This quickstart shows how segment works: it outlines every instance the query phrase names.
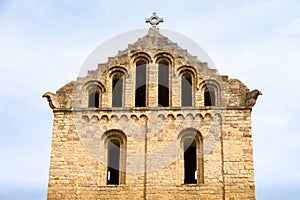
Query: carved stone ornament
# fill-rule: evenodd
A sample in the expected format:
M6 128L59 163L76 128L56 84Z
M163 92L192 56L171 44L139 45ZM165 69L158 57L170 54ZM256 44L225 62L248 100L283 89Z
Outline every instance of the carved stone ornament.
M156 12L153 12L153 15L149 18L146 19L146 23L149 23L153 26L151 27L156 27L159 23L163 23L163 18L158 17L156 14Z
M249 107L253 107L256 103L256 101L259 95L262 95L262 92L256 89L252 91L247 93L246 96L246 106Z
M47 92L41 96L47 98L49 105L52 109L59 108L60 106L60 102L59 98L56 94L49 92Z

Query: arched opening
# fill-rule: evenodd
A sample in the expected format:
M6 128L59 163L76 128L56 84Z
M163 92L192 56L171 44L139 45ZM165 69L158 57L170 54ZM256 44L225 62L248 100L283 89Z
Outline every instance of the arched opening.
M122 107L123 93L123 76L119 74L117 74L113 76L112 81L112 107Z
M218 81L211 79L206 79L208 80L204 80L200 83L199 88L201 88L201 92L203 101L203 106L220 106L221 104L221 85Z
M183 183L186 184L194 184L203 183L204 181L204 170L203 149L203 142L201 133L195 129L191 128L188 128L184 130L177 136L180 140L183 153L183 162L184 160L183 168L183 172L184 174L183 179Z
M106 182L108 185L112 184L114 185L125 184L126 174L126 156L127 142L127 138L125 134L121 131L119 130L109 130L111 131L107 131L102 137L101 140L104 140L104 146L106 150L107 171L106 172Z
M105 88L103 84L100 81L96 80L90 80L84 84L84 89L83 87L84 92L84 96L83 101L85 105L86 106L90 108L100 108L101 106L101 98L104 91L105 93Z
M192 98L192 84L193 86L192 80L192 76L191 74L186 72L187 73L182 74L181 81L181 105L184 106L192 106L193 99Z
M196 142L190 139L186 139L185 141L184 139L184 183L187 184L193 184L197 183L197 155L196 146Z
M100 93L96 91L93 91L89 93L88 103L88 107L91 108L95 108L93 107L98 108L99 108L99 101Z
M107 165L108 163L107 172L107 184L113 184L118 185L119 183L119 178L120 172L119 174L120 160L120 142L117 140L111 140L108 142L107 153Z
M164 107L168 107L169 105L169 64L168 62L163 60L164 61L160 61L158 67L158 105Z
M216 102L215 104L215 94L213 90L214 89L209 88L205 90L204 93L204 106L215 106Z
M135 107L146 107L146 71L147 65L146 61L142 60L140 60L136 62L136 77L135 96Z

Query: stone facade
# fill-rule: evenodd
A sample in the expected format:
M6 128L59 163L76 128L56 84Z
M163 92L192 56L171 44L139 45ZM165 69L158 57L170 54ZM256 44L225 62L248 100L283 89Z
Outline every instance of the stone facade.
M108 62L104 64L99 64L98 69L88 72L87 77L80 77L76 80L67 84L55 93L48 92L44 94L54 112L54 118L50 169L48 189L48 199L199 199L255 199L254 171L252 149L251 114L252 107L261 92L250 91L241 81L218 75L217 70L208 68L207 63L202 62L160 34L158 28L150 28L148 34L133 44L128 45L127 49L119 52L117 56L108 58ZM167 63L168 69L167 106L159 106L159 63ZM136 106L137 68L139 62L145 64L145 106ZM188 76L191 93L183 93L184 76ZM117 157L117 166L113 172L110 160L113 154ZM186 94L191 95L190 105L182 106ZM205 92L211 95L212 105L206 105ZM113 94L114 86L122 79L118 94ZM113 107L114 98L119 98L121 106ZM188 174L191 165L196 175L191 178ZM113 148L112 143L118 151L117 155L108 152ZM90 106L90 97L95 99L94 106ZM188 154L184 152L190 151L195 153ZM195 155L189 160L188 155ZM115 177L114 182L109 182ZM189 147L186 141L190 142Z

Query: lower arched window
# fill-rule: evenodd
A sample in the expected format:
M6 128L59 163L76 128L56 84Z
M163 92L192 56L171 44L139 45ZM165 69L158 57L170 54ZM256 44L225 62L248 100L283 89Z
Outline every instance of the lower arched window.
M106 184L108 185L114 185L125 184L126 166L126 146L127 140L125 135L122 131L116 130L112 130L110 131L109 131L104 134L105 140L105 145L107 153L107 163Z
M190 139L185 139L187 140L184 140L184 179L184 183L187 184L197 183L197 158L196 147L196 143L194 140Z
M202 137L199 131L198 131L194 129L186 129L179 134L180 139L183 153L184 167L183 165L184 171L184 175L183 180L184 184L195 184L202 183L204 182L203 151L203 144Z
M117 185L119 184L120 168L120 142L117 140L111 140L108 142L107 153L107 161L108 165L107 170L107 184L113 184Z

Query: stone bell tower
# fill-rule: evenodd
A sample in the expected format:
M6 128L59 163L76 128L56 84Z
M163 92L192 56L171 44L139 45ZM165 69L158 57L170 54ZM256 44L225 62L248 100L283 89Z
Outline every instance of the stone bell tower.
M255 199L254 168L252 150L251 110L261 92L257 90L250 91L241 81L218 74L218 70L210 68L206 62L200 60L162 34L156 26L164 20L154 13L147 21L152 25L144 37L138 38L137 42L128 45L126 49L118 51L116 56L108 58L106 63L99 63L97 69L89 71L87 75L70 82L54 93L47 92L42 96L47 98L54 115L51 156L48 190L48 199L171 199Z

